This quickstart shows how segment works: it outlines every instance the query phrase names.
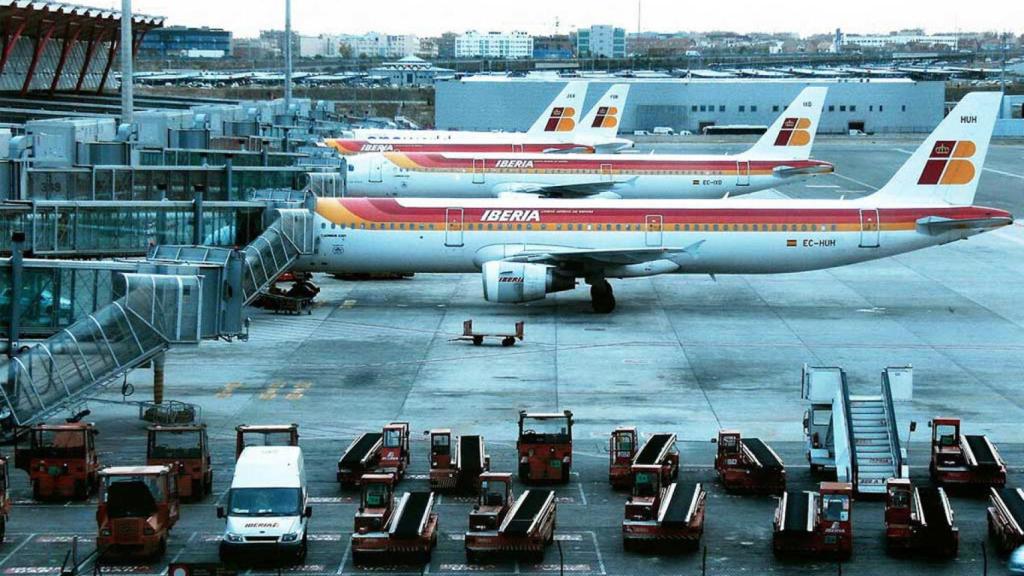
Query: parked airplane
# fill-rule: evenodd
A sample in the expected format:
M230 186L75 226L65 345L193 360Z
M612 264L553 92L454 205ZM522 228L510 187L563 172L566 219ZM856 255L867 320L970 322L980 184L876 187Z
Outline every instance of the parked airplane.
M388 197L496 197L520 195L569 198L587 197L614 198L714 198L751 192L781 185L805 176L833 172L833 165L809 158L826 94L827 88L807 87L750 149L738 155L643 155L490 153L392 152L364 155L349 159L346 187L349 196Z
M301 270L350 273L409 272L461 273L482 271L485 299L496 302L513 303L543 299L547 294L574 289L580 277L590 285L594 311L605 313L614 310L615 300L609 278L643 277L669 273L700 274L768 274L823 269L871 260L955 241L1011 224L1014 217L1006 211L972 205L1000 103L1000 93L969 93L882 189L866 197L848 200L772 200L737 198L709 200L632 200L380 199L358 198L320 199L317 204L321 235L318 253L299 262Z
M482 153L505 152L527 152L531 153L576 152L582 153L613 152L633 146L632 141L617 137L619 120L627 98L629 86L625 84L613 85L581 121L580 115L589 83L580 81L571 81L558 95L525 133L483 132L436 130L354 130L350 138L326 139L324 143L344 155L399 151L420 152L444 151Z

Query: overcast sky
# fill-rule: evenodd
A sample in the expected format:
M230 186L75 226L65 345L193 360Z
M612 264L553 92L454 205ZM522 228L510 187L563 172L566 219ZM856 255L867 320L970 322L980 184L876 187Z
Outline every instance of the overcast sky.
M704 0L642 0L641 29L660 31L794 31L802 34L825 33L838 27L853 33L885 32L902 28L925 28L927 32L966 31L997 31L1024 32L1024 3L1019 0L927 1L857 0L850 2L831 2L827 0ZM523 30L536 34L553 34L557 17L562 33L593 24L616 24L631 32L637 29L638 0L293 0L293 27L302 34L379 32L431 36L447 31ZM283 28L284 0L132 0L135 11L168 17L168 24L220 27L232 30L239 37L255 36L262 29ZM77 0L77 3L120 9L121 0Z

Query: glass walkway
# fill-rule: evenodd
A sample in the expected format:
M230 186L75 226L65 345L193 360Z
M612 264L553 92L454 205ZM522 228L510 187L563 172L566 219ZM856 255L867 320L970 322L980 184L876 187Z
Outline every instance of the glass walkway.
M38 306L22 313L22 317L40 315L50 327L58 326L58 331L42 342L0 362L0 397L16 425L25 426L82 403L89 394L176 344L197 344L203 339L223 336L204 327L241 325L242 306L233 306L222 295L233 291L203 283L218 282L238 288L242 304L248 304L292 266L298 257L315 251L314 213L306 209L277 209L275 222L241 251L197 246L157 246L147 260L97 263L35 260L23 271L36 290L18 302L32 302L48 291L50 304L43 309ZM49 262L49 278L65 279L65 274L71 272L71 292L62 292L46 281ZM82 276L95 282L91 287L74 286L75 269L92 271ZM179 272L167 275L138 273L158 267ZM219 268L221 273L182 273L203 268ZM0 272L10 274L9 260L0 262ZM225 323L220 319L227 312L239 317ZM9 316L10 296L9 290L5 322ZM100 286L100 280L110 282L110 288ZM204 315L211 315L218 320L213 324ZM89 312L78 315L76 311L90 308Z

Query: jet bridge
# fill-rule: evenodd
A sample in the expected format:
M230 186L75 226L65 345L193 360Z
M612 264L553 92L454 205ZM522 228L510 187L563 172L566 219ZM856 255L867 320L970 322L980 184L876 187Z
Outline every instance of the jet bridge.
M90 265L112 273L115 285L109 304L92 299L93 308L62 330L30 348L0 361L0 374L6 374L6 380L0 381L0 397L10 414L0 413L0 425L24 426L77 406L101 387L145 363L176 344L197 344L204 339L244 337L243 309L303 255L314 250L313 212L303 209L279 209L274 222L255 241L241 251L218 248L187 246L161 246L154 249L147 260L87 263L52 260L27 262L34 266L82 268ZM22 300L11 294L11 303ZM59 312L63 305L59 302L54 306Z

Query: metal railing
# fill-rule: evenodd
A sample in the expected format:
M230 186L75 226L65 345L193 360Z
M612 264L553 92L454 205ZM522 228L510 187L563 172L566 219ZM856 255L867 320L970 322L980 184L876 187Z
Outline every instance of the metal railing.
M894 465L894 471L897 478L903 477L903 468L904 464L898 431L894 406L892 398L891 386L887 369L882 371L882 381L881 385L882 389L883 404L888 424L888 429L890 440L890 450L892 454Z
M849 465L846 471L848 477L845 481L856 483L858 478L856 446L851 408L849 387L845 371L841 373L841 386L840 393L836 397L836 401L840 402L839 410L833 409L834 418L838 416L842 418L842 422L836 422L845 434L849 455ZM837 464L837 471L840 481L843 481L839 460L839 444L837 440L836 444Z

